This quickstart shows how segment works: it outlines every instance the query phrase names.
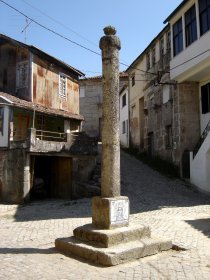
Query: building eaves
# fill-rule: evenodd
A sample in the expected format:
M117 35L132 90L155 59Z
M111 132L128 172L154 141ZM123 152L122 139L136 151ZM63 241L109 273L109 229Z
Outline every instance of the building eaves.
M36 47L32 45L28 45L26 44L11 38L5 35L1 34L0 33L0 38L2 38L11 43L14 45L28 49L31 52L39 57L44 58L49 61L54 63L62 67L75 74L79 76L85 76L85 74L77 69L58 59L43 51Z
M143 59L143 57L155 42L168 28L169 30L169 24L167 24L158 34L149 44L140 54L131 64L125 71L125 72L129 72L129 70L132 70L130 69L135 68L135 66L142 57Z
M100 75L96 76L88 77L85 77L80 79L79 81L83 81L92 80L98 81L102 80L102 76ZM127 73L123 71L124 72L120 72L119 75L120 78L128 78L128 74Z
M82 120L84 120L84 117L82 115L78 114L73 114L67 111L57 109L49 108L39 104L36 104L32 102L24 100L4 92L0 92L0 105L7 105L13 107L24 109L32 111L36 110L35 111L37 112L49 115L58 116L69 119Z
M189 0L184 0L179 4L181 5L177 6L177 8L165 19L163 23L165 24L170 21L171 18L185 5Z

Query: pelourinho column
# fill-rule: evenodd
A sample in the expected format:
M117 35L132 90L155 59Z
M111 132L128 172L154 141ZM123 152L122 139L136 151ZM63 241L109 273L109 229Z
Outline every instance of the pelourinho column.
M102 116L102 146L101 191L101 197L97 197L93 198L92 211L93 224L98 227L103 228L113 228L128 225L129 211L129 201L127 197L120 196L120 149L119 126L119 51L121 47L119 38L115 36L116 32L115 27L109 26L104 28L105 36L102 37L99 45L102 51L102 83L103 93Z
M129 225L129 202L128 198L124 196L120 196L120 156L119 133L119 120L118 116L119 106L118 100L119 90L119 65L118 54L120 47L120 41L115 35L116 31L113 27L109 26L104 29L105 34L100 41L100 47L102 51L103 77L103 114L102 137L102 185L101 196L92 198L92 224L87 224L74 229L74 235L68 238L59 238L55 240L55 247L69 255L69 253L83 258L89 261L95 262L105 266L110 266L115 265L157 253L161 251L170 249L173 243L169 240L164 240L157 238L151 238L151 232L148 226L133 223Z

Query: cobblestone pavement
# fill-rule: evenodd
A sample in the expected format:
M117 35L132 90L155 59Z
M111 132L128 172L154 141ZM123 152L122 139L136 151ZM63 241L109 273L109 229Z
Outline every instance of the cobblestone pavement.
M72 230L76 227L91 222L91 199L84 199L76 201L60 200L51 200L39 202L34 202L18 207L14 205L0 205L0 279L28 279L52 280L57 279L63 280L68 279L102 279L106 280L111 279L118 280L143 279L147 280L154 279L177 279L204 280L210 279L210 197L200 194L183 181L166 178L129 155L122 153L122 194L130 197L131 211L130 220L137 223L148 224L152 230L152 234L171 238L175 246L173 250L114 267L105 268L87 263L77 259L71 258L59 253L54 247L54 240L59 237L66 237L72 235Z

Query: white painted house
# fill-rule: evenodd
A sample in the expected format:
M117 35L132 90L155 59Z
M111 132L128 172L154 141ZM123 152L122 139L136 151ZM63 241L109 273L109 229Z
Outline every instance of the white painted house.
M128 87L126 84L121 90L120 92L119 101L120 122L120 143L122 147L129 147L129 102Z
M172 46L171 53L172 57L170 65L170 71L171 79L175 80L179 83L190 82L196 82L198 86L198 90L200 113L199 117L200 121L200 139L194 150L190 155L190 181L203 191L210 193L210 110L210 1L206 0L184 0L169 16L165 21L170 23L171 29L171 34Z

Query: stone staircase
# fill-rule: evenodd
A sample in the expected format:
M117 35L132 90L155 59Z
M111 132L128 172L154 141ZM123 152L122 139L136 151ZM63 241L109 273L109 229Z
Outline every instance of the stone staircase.
M66 238L60 238L55 240L55 245L57 249L66 254L76 256L91 262L105 266L113 266L147 256L153 255L172 248L172 241L164 238L151 237L151 232L149 226L131 224L127 227L123 227L109 230L98 229L91 224L88 224L74 229L74 236Z
M90 198L88 197L100 196L101 192L101 163L100 158L97 158L96 165L92 174L89 180L85 182L77 182L77 192L76 196L80 198L83 197Z

